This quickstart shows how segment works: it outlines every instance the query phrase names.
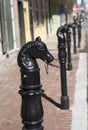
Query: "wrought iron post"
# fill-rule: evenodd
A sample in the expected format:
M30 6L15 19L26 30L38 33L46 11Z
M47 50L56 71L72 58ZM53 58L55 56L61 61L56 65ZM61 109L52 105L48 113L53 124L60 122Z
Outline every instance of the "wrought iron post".
M64 33L65 29L62 25L57 31L58 43L58 58L60 63L60 67L61 79L61 94L62 92L61 101L61 105L62 109L69 109L69 98L67 92L67 82L66 67L66 43L64 42L66 42Z
M76 42L76 31L77 21L77 17L75 15L73 18L73 22L74 21L72 25L73 35L74 46L73 50L74 49L73 51L75 55L77 53Z
M65 24L67 25L64 25L66 33L67 46L67 50L68 56L67 54L68 58L67 56L68 60L67 58L68 61L67 66L67 70L72 70L72 66L71 57L71 33L70 29L71 25L69 24Z
M84 19L80 18L79 17L77 25L78 33L78 48L80 48L81 44L80 46L81 42L81 38L82 36L81 33L81 28L82 28L81 24L83 20Z
M19 94L21 95L22 99L21 114L22 122L24 126L23 126L22 130L42 130L44 129L42 125L43 119L43 108L41 98L42 90L42 86L40 82L40 70L36 60L36 58L39 58L46 62L47 64L51 62L54 58L53 57L49 52L46 46L41 40L39 36L35 41L30 42L24 45L21 49L18 55L18 66L20 67L21 77L21 87L20 85L21 90L19 90Z

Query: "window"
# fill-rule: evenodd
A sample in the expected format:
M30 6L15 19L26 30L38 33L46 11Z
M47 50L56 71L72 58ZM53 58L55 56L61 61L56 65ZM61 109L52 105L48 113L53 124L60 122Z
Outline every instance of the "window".
M32 7L32 0L27 1L29 2L29 7Z
M41 22L43 25L44 21L44 1L42 0L40 0L41 13Z
M30 24L33 24L32 11L32 0L27 1L29 2L29 18Z
M39 25L39 11L38 0L35 0L35 13L36 21L36 25Z

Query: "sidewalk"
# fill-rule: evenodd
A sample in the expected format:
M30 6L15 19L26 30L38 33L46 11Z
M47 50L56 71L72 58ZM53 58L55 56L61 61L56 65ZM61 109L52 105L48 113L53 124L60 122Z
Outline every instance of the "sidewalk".
M44 130L87 130L87 104L86 100L87 96L87 68L86 53L77 53L76 55L72 53L72 60L73 70L71 71L67 71L67 80L68 94L70 102L70 109L68 110L62 110L59 108L61 95L60 71L60 67L57 58L57 52L58 54L57 47L57 38L58 37L54 36L53 37L45 40L49 49L54 56L56 60L55 59L52 63L56 66L55 67L51 66L49 66L49 72L50 73L46 74L44 61L38 60L38 62L40 69L41 81L44 91L44 97L43 95L42 100L44 111L44 123L43 121ZM20 71L17 65L16 60L16 54L13 59L11 58L4 60L0 63L0 130L20 130L22 129L22 125L20 115L21 102L21 98L18 92L20 84ZM84 38L82 41L83 45L84 40Z
M75 94L74 103L72 109L72 130L80 129L81 130L87 130L87 55L85 53L81 53L79 58L79 62L78 69L76 75L76 83Z

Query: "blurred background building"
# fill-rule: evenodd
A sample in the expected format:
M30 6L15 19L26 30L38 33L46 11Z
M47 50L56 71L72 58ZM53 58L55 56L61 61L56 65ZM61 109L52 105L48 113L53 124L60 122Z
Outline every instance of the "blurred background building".
M75 12L75 8L77 11L77 1L75 0L68 1L64 0L0 0L0 55L6 54L14 51L20 48L22 45L31 40L33 40L38 36L39 36L44 40L48 37L53 35L56 34L57 28L64 24L68 22L71 22L73 12ZM82 0L81 3L82 5Z

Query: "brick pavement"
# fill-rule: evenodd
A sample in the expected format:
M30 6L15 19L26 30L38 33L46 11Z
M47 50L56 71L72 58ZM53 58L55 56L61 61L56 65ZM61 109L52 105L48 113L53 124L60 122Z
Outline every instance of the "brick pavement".
M41 82L43 86L45 96L42 97L42 101L44 109L44 123L43 121L44 130L71 130L72 114L72 112L71 107L74 102L75 81L75 77L78 66L79 54L75 54L77 55L72 54L72 58L73 70L71 71L67 71L67 77L68 91L68 95L70 99L70 109L68 110L62 110L59 108L61 93L60 74L60 68L59 64L57 60L53 61L53 63L55 66L56 67L50 66L49 67L49 72L50 73L46 74L44 66L45 66L44 62L43 62L40 60L38 60L38 63L40 67L41 81ZM0 62L1 63L0 70L0 130L21 130L22 126L20 115L21 99L20 95L18 93L20 82L20 72L16 62L16 55L13 59L12 61L12 58L6 59ZM57 58L57 51L51 52L54 56L56 60Z
M44 97L43 95L42 100L44 111L44 123L43 121L44 130L71 130L72 120L72 107L74 103L74 97L76 78L76 74L78 67L79 57L79 53L75 54L77 55L72 54L72 58L73 70L71 71L67 71L67 80L68 94L70 101L70 109L68 110L61 110L59 106L60 106L61 89L60 76L60 68L59 64L57 60L54 60L53 63L55 66L56 67L50 66L49 67L49 73L47 74L46 75L45 68L44 69L45 65L41 60L38 60L38 63L40 67L41 81L44 91ZM16 54L13 58L12 56L8 59L1 60L0 58L0 94L0 130L20 130L22 129L22 125L20 115L21 102L21 98L19 94L18 94L20 83L20 71L17 65L16 56ZM55 59L57 59L57 39L56 37L52 37L52 38L46 40L49 49L50 49L52 54L54 55ZM85 38L82 41L82 46L84 47ZM83 31L83 38L85 37L85 33Z
M79 53L75 54L72 54L72 60L73 70L71 71L67 71L67 80L68 94L70 101L70 109L68 110L61 110L59 106L60 106L61 89L60 76L60 67L58 61L59 60L55 60L51 63L53 63L55 67L51 66L49 66L49 72L50 73L46 74L45 69L45 63L40 60L38 60L39 68L40 66L41 82L43 87L41 88L45 91L43 97L42 95L42 100L44 111L44 123L43 121L44 130L71 130L72 120L72 107L74 103L75 84L76 82L76 74L78 67L79 57ZM0 60L0 130L20 130L22 129L22 125L20 115L21 102L21 98L18 92L20 84L20 71L17 65L16 60L16 54L14 57L10 57L9 59ZM46 40L48 47L51 51L52 54L54 55L55 59L57 59L57 42L56 37L52 37L52 38ZM85 42L84 38L82 42ZM84 47L84 44L81 45ZM83 33L84 35L86 34L84 33Z

